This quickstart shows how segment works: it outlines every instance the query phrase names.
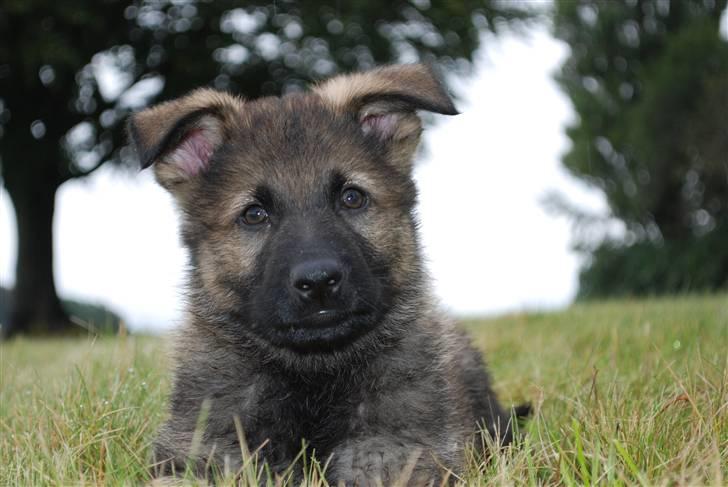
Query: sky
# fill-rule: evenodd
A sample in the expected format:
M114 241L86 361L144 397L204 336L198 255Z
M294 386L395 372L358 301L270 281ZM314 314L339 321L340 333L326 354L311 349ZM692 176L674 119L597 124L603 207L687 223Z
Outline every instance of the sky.
M533 27L526 36L507 34L498 39L488 35L476 55L474 74L469 79L451 79L461 115L453 117L438 116L427 128L415 175L420 191L419 215L425 254L440 304L458 316L476 316L565 307L575 297L580 256L572 251L571 225L567 219L550 214L544 207L544 198L555 190L577 205L602 215L607 212L603 196L570 177L560 166L560 156L569 148L564 128L574 116L567 98L558 89L551 76L568 54L566 45L552 38L544 27ZM131 329L153 331L178 326L184 305L181 294L186 258L177 235L177 219L171 197L153 181L151 171L135 172L105 166L88 178L65 183L57 193L55 223L55 272L58 291L63 297L103 304L121 315ZM13 285L16 238L13 217L7 192L0 189L0 285Z

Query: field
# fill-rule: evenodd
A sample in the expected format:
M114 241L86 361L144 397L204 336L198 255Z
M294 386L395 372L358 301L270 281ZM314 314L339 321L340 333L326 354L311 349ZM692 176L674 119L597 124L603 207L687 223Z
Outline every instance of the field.
M535 415L522 430L520 445L498 454L487 464L472 463L462 482L468 485L594 485L725 485L728 481L728 295L637 301L619 301L578 305L560 313L522 314L465 323L476 345L485 352L499 393L507 404L529 400L535 405ZM0 485L138 484L146 481L149 446L156 428L164 416L165 398L169 389L164 340L156 337L125 336L81 339L16 340L0 346ZM269 481L252 460L237 481L245 485ZM315 467L309 484L319 483Z

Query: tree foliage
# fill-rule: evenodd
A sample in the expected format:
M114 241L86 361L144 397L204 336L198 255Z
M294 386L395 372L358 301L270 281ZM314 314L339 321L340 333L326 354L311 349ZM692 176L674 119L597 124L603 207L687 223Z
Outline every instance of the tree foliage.
M343 70L363 69L386 62L427 60L461 72L466 72L482 31L495 30L501 22L528 17L527 13L505 2L482 0L432 2L428 0L360 0L328 2L284 0L240 3L229 0L63 0L4 0L0 6L0 158L2 177L13 202L18 222L19 245L14 310L10 315L11 329L25 329L32 322L43 328L54 322L62 326L67 320L56 295L52 277L52 217L55 191L64 181L89 174L108 161L134 162L124 143L123 122L128 112L155 100L172 98L203 84L253 97L297 90L309 82Z
M570 98L578 117L567 131L573 145L562 161L570 173L604 191L612 215L626 224L626 242L606 242L593 252L582 278L582 295L639 294L702 288L709 289L728 285L728 269L708 280L696 277L728 254L728 245L717 249L702 239L728 225L728 60L728 43L720 36L719 21L727 0L687 0L676 2L661 0L637 0L614 2L557 0L554 13L554 35L568 43L572 51L556 78ZM696 258L675 259L677 249ZM634 255L655 254L655 258L635 259ZM598 279L594 276L610 274L612 279ZM716 253L703 252L704 247L714 249ZM632 272L631 266L644 269Z

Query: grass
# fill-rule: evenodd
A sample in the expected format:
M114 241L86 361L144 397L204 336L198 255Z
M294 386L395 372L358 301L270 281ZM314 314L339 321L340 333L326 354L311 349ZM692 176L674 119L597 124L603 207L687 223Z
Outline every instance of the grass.
M582 304L560 313L522 314L465 323L478 347L486 353L498 392L507 403L529 399L535 404L535 415L522 432L521 444L480 465L473 460L461 482L470 485L536 484L583 485L725 485L728 481L728 295ZM125 336L94 339L17 340L0 346L0 485L138 484L147 480L149 445L164 414L168 380L165 341L155 337ZM238 480L245 485L259 484L267 475L252 460ZM311 484L321 483L318 466L309 466Z

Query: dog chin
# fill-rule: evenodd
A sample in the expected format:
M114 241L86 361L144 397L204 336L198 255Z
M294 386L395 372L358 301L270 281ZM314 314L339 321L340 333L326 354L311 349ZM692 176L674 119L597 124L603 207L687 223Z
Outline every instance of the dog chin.
M345 312L330 310L324 310L300 318L291 322L280 322L271 326L269 339L276 347L287 348L300 353L324 353L337 351L347 346L374 328L378 320L374 313L359 311Z

